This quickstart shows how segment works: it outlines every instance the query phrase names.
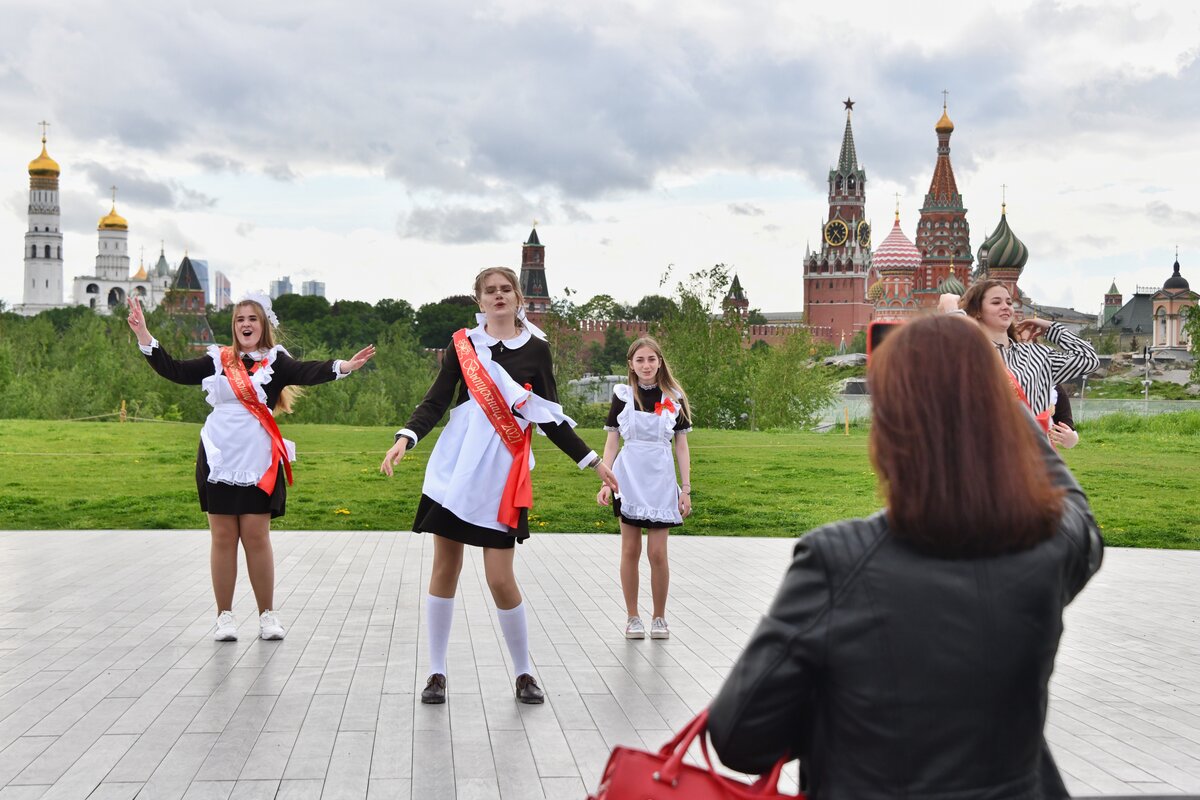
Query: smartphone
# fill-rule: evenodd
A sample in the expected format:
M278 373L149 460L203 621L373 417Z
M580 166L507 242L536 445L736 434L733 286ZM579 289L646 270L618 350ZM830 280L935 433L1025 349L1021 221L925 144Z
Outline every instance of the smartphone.
M872 352L881 344L888 334L901 325L902 321L873 321L868 325L867 334L866 351L868 364L870 360Z

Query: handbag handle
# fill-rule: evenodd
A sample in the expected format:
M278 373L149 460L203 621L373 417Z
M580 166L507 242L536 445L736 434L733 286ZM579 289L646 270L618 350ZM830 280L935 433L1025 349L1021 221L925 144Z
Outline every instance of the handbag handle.
M654 780L672 785L676 784L684 756L694 740L699 736L702 753L709 772L716 777L722 779L728 792L747 800L753 800L768 793L778 794L778 784L784 765L791 759L786 755L780 758L769 773L763 776L751 786L744 789L736 782L726 781L717 773L708 749L706 732L709 711L706 707L672 739L660 749L659 756L667 758L662 769L653 774Z

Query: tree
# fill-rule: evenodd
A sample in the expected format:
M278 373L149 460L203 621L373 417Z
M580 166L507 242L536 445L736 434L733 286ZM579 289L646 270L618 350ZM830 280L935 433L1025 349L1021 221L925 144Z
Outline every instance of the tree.
M666 316L679 310L677 303L671 298L656 294L645 296L629 310L632 316L636 320L655 322L663 320Z
M729 428L747 427L749 423L750 379L750 353L743 345L743 321L739 313L715 315L729 283L729 269L722 263L695 273L677 285L676 310L668 314L657 327L667 363L690 397L693 424L702 427Z
M630 309L614 300L611 295L601 294L593 297L578 308L579 319L606 320L620 320L629 319L631 315Z
M416 313L415 322L416 335L421 345L427 348L446 348L454 332L462 328L473 328L475 324L475 313L478 307L473 300L470 307L458 302L451 302L452 298L448 298L440 302L422 305Z
M769 320L763 315L760 309L754 308L756 309L750 309L747 316L747 324L752 325L764 325L769 324Z
M376 303L374 309L382 322L389 326L398 321L403 321L411 326L415 321L415 312L411 304L404 300L396 300L389 298L383 298Z
M1200 353L1200 306L1191 306L1183 310L1183 326L1189 342L1189 351L1195 355ZM1189 379L1194 382L1200 382L1200 358L1196 358Z
M622 374L626 373L628 349L633 339L625 336L621 330L615 325L610 325L605 331L604 343L602 346L595 344L591 345L590 362L592 372L600 375L615 374Z
M827 370L813 367L811 362L816 350L807 329L799 328L789 334L781 345L756 352L751 374L752 420L751 426L756 429L794 428L812 425L821 409L829 403L833 396L834 378Z
M273 309L281 323L290 326L294 326L312 323L322 320L330 314L331 306L327 299L320 296L310 295L284 294L272 301Z

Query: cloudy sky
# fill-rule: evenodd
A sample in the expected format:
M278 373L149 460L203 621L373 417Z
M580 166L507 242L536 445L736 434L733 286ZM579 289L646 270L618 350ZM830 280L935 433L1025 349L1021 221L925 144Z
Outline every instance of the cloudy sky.
M20 303L29 161L39 153L39 120L50 120L50 153L60 164L67 279L94 271L97 219L108 211L109 185L118 185L118 209L130 222L130 251L155 261L161 240L173 264L187 251L230 276L235 295L283 275L325 281L330 299L404 298L416 305L465 291L483 265L519 265L520 245L537 219L552 295L569 286L581 300L602 292L629 303L659 290L659 278L672 264L675 277L722 261L736 268L754 306L770 312L802 308L801 263L826 211L826 172L837 158L845 118L841 99L853 97L856 148L867 175L868 213L882 239L899 192L902 226L911 239L936 156L935 126L946 88L953 122L952 161L967 207L974 249L996 225L1006 183L1010 225L1032 252L1021 286L1041 302L1097 311L1112 279L1124 293L1167 279L1177 245L1184 276L1200 285L1200 4L1184 2L827 3L685 0L368 2L349 0L157 2L5 0L0 52L0 256L0 299Z

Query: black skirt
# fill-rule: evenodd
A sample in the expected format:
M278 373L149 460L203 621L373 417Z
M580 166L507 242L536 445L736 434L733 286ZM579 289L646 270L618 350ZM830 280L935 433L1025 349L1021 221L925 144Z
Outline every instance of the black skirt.
M668 529L680 527L681 523L667 523L659 521L653 521L642 519L630 518L621 514L621 498L614 498L613 503L614 516L615 516L625 523L643 529Z
M208 481L209 468L202 442L196 459L196 480L200 509L206 513L226 515L257 514L270 514L272 519L285 515L286 503L286 476L281 465L272 495L268 495L256 486L242 486Z
M500 549L512 549L516 543L522 542L529 537L528 520L528 509L520 509L519 525L505 533L493 529L475 525L460 518L426 495L422 494L418 507L412 530L416 532L430 532L470 546Z

